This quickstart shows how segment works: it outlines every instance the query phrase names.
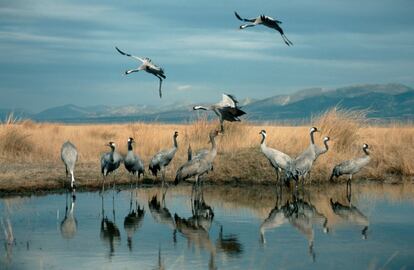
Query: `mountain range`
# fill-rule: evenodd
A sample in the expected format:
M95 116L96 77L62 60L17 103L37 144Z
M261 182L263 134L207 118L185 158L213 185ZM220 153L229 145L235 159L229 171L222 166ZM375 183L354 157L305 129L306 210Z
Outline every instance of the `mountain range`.
M317 115L335 106L347 109L361 109L368 110L367 117L385 120L414 120L414 89L401 84L365 84L331 89L319 88L304 89L290 94L274 96L259 100L248 98L240 101L243 110L247 113L246 118L250 121L308 121L312 115ZM116 107L103 105L83 107L71 104L50 108L38 113L30 113L21 109L13 109L14 117L27 118L37 121L82 122L120 122L143 121L178 122L192 121L198 117L201 113L192 111L193 104L176 103L162 109L155 106L141 105L133 105ZM12 111L7 109L0 109L0 118L3 119Z

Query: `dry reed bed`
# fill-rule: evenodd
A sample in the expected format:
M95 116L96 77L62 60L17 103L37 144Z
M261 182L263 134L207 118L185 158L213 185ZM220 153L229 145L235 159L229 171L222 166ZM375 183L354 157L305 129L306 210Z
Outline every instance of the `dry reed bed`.
M186 161L188 144L191 144L192 149L209 148L208 139L208 131L218 127L217 121L200 120L190 124L169 124L151 123L70 125L50 123L36 123L29 121L10 122L0 125L0 188L2 188L1 182L11 179L28 178L40 181L44 178L64 180L63 165L60 160L60 147L65 140L70 140L76 145L79 151L78 169L76 174L80 182L84 181L93 182L99 179L99 161L101 154L110 149L104 145L109 141L116 142L121 153L126 154L126 142L128 137L134 137L137 143L135 150L144 160L147 167L152 156L158 151L172 146L172 135L176 129L179 133L178 141L179 149L172 163L168 168L167 177L173 180L176 169ZM359 174L360 178L379 180L398 177L411 180L414 173L414 146L414 126L396 124L385 127L371 126L365 123L363 113L333 109L312 121L322 132L316 134L316 143L322 146L322 138L327 135L331 137L330 150L316 161L310 177L314 180L323 182L328 179L334 164L347 159L362 155L361 147L363 143L369 143L373 159L370 165ZM294 127L290 126L263 125L243 122L226 124L226 133L217 138L218 150L214 171L207 176L210 181L225 181L234 180L260 182L273 180L276 175L260 151L260 130L264 128L268 132L267 145L278 149L292 156L298 155L309 143L309 126ZM124 182L128 180L125 170L121 168L118 179ZM30 176L26 175L30 168L35 171ZM42 170L43 165L50 169Z

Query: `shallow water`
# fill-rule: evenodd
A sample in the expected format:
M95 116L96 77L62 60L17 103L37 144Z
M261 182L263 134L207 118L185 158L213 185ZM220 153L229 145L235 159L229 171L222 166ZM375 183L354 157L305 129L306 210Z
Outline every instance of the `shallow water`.
M70 194L51 194L46 196L18 197L0 199L1 206L0 269L93 269L335 269L414 269L414 188L410 185L354 185L349 203L345 185L337 185L329 188L325 187L306 189L296 197L286 191L279 195L273 187L241 188L207 186L191 195L193 189L189 186L170 188L163 204L159 188L143 188L118 191L108 190L102 196L97 192L78 192L74 201ZM138 204L144 213L135 210ZM151 203L154 195L158 196Z

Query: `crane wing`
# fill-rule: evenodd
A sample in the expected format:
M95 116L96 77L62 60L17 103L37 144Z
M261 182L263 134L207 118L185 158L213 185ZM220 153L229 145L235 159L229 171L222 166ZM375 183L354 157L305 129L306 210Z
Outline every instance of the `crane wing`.
M145 60L137 56L132 55L124 52L122 51L117 47L115 47L117 51L121 54L135 59L142 62L143 64L145 61Z
M224 94L223 93L222 98L221 102L217 105L220 107L227 107L236 108L238 103L237 99L232 95L228 94Z
M282 21L277 20L269 16L263 16L262 20L270 22L270 21L272 22L276 22L278 24L282 24Z
M244 18L241 18L239 14L235 11L234 13L238 20L239 19L241 21L249 22L253 22L257 19L256 18L252 18L248 19Z

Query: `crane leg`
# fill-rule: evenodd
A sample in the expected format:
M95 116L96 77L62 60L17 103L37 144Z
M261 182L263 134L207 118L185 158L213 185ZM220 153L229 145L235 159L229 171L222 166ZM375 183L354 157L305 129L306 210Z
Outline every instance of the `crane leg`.
M159 84L159 97L162 98L162 89L161 91L162 86L163 78L158 75L154 74L160 81Z
M103 175L102 178L102 190L101 191L103 195L104 190L105 180L106 176Z
M113 172L113 186L112 187L114 191L115 189L115 172Z
M165 168L162 168L161 175L162 173L162 200L165 200L165 196L167 192L169 186L168 185L165 181ZM165 189L164 191L164 186L166 186Z
M279 168L277 168L275 169L276 175L276 180L278 184L280 178L279 175Z
M289 46L293 45L293 43L285 36L287 35L282 34L282 37L285 43Z
M352 189L351 183L352 177L352 173L349 177L348 181L347 182L347 198L349 203L351 203L352 190L351 187Z
M114 199L115 195L115 190L113 190L112 202L113 210L113 218L115 224L115 197Z
M140 178L140 174L138 171L136 182L135 188L139 187L138 186L138 185Z
M133 172L131 176L131 173L129 173L129 179L130 185L130 189L132 189L132 185L134 173Z

